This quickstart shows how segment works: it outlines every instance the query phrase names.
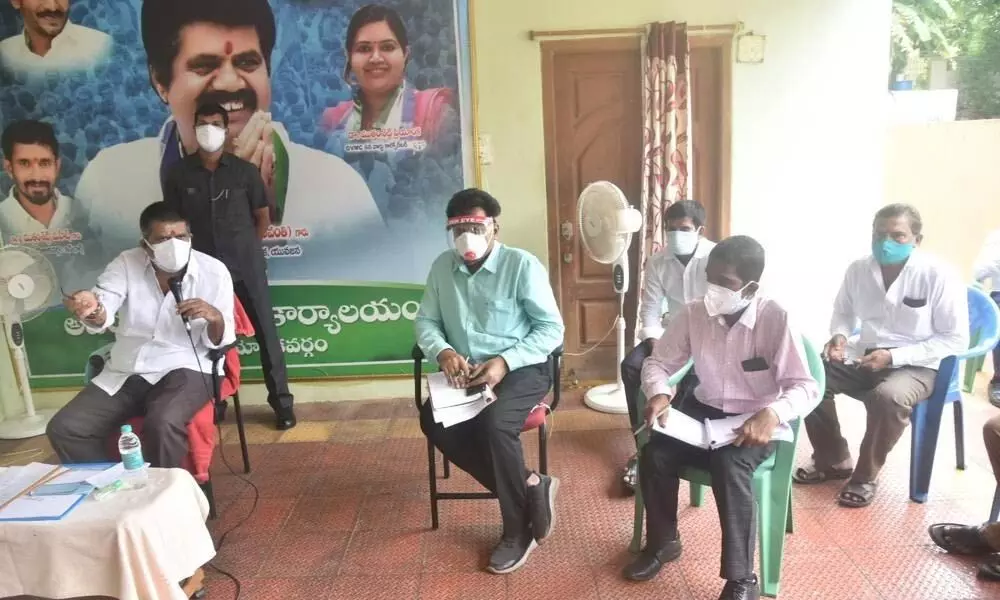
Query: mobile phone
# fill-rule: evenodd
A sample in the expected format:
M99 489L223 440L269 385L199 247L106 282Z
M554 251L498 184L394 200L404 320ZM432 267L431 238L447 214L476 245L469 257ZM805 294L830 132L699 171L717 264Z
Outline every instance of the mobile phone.
M474 386L466 388L466 396L473 396L479 394L485 393L487 385L485 383Z

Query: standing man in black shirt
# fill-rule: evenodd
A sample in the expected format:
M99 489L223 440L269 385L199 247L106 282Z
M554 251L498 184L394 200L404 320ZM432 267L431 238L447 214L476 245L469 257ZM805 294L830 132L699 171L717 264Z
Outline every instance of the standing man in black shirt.
M284 356L274 319L266 272L266 264L261 242L270 224L269 207L265 187L259 171L253 164L223 150L227 138L228 114L219 104L200 104L195 112L195 129L199 150L174 165L164 179L164 200L176 208L190 223L194 248L219 259L231 272L236 294L254 325L270 406L275 410L277 430L293 428L296 423Z

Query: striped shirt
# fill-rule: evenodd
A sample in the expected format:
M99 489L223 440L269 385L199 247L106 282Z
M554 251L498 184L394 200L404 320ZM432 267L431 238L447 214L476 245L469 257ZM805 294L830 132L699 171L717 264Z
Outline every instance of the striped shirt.
M820 401L817 382L811 376L799 334L789 327L787 311L771 299L755 297L736 323L730 328L721 317L710 317L702 301L689 302L669 324L666 333L655 345L652 355L645 361L642 371L643 390L648 399L661 394L672 396L675 390L667 380L693 358L699 381L694 393L699 402L731 414L752 413L769 407L775 410L782 424L809 414Z

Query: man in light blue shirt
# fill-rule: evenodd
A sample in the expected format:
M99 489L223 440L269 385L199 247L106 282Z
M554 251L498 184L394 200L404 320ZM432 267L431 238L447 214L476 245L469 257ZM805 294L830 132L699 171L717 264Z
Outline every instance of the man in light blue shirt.
M416 324L417 341L425 355L435 360L455 387L489 386L498 398L473 419L446 428L434 421L429 402L421 410L421 429L449 461L466 471L498 496L503 522L503 538L491 556L488 570L501 575L520 568L539 541L551 533L554 503L559 480L526 470L519 435L531 410L541 402L553 383L547 356L562 344L564 327L546 272L539 260L528 252L504 246L498 240L500 204L483 190L470 189L457 193L447 206L448 230L454 241L454 250L443 253L432 265Z

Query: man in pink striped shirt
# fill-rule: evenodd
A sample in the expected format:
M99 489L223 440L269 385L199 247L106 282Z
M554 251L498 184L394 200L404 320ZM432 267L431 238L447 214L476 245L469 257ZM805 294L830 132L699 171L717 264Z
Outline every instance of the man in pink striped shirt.
M642 368L643 390L648 400L646 422L664 421L670 405L700 422L740 414L753 414L738 430L734 444L707 451L660 433L653 433L640 458L640 482L647 513L647 544L640 557L622 571L625 578L641 582L655 577L664 563L677 559L682 552L677 523L679 469L690 466L706 470L711 474L722 530L721 577L727 581L719 600L758 600L759 586L752 567L757 521L752 479L755 469L776 450L771 437L777 427L807 415L819 402L818 385L810 374L798 334L789 325L788 312L774 301L757 294L765 262L764 249L751 237L735 236L718 243L709 256L707 267L708 286L703 301L688 303L672 321ZM692 394L672 402L675 391L667 380L693 358L701 381Z

